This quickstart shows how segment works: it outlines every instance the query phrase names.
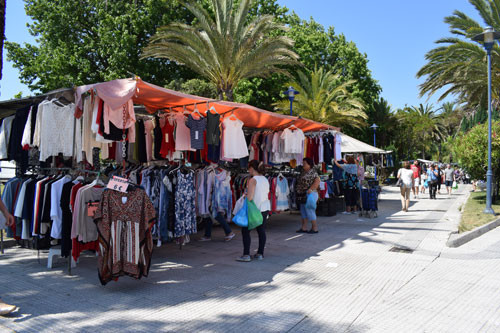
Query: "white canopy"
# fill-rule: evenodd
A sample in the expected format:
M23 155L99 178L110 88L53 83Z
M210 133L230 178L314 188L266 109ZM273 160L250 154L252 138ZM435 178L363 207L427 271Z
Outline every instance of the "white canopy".
M341 135L342 142L341 143L341 149L342 153L377 153L379 154L390 153L390 151L386 151L370 145L363 142L347 135L342 133L337 133Z

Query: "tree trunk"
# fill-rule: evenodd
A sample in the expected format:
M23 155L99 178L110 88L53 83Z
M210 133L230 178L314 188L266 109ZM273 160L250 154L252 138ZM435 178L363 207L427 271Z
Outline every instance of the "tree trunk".
M3 59L3 48L5 36L5 24L6 4L6 0L0 0L0 79L2 79Z

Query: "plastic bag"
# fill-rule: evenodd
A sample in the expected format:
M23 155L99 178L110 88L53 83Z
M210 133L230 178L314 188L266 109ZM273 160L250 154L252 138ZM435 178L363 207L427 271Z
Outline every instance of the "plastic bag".
M233 214L236 215L240 210L243 206L244 202L246 201L246 197L245 196L241 196L237 201L235 204L233 211Z
M263 221L263 217L261 212L253 201L250 201L246 200L247 204L248 224L248 229L250 230L254 229L259 226L262 225Z
M425 188L428 188L429 187L429 183L428 180L425 180L424 185Z
M318 194L317 192L313 192L307 195L306 206L307 209L316 210L317 206Z
M248 227L248 219L247 206L247 202L246 198L243 197L238 200L238 202L242 199L241 207L240 208L234 216L232 220L235 224L241 227Z
M453 181L452 188L454 189L458 189L458 183L455 181Z

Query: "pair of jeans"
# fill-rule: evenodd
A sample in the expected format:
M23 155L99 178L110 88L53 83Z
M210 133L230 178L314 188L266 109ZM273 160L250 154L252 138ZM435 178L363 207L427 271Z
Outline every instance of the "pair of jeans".
M225 217L220 213L219 212L215 218L216 221L218 221L224 230L226 236L229 235L232 231L225 218ZM211 235L213 223L212 218L208 217L210 218L206 218L205 237L210 238L211 238Z
M263 222L260 226L256 228L258 234L259 240L259 245L257 253L263 255L266 241L265 225L269 215L269 211L265 211L267 212L262 212ZM250 231L246 226L241 228L244 250L243 255L249 255L251 242Z
M316 211L314 209L310 209L306 208L306 204L300 204L300 210L302 218L311 221L316 221L317 217L316 215Z

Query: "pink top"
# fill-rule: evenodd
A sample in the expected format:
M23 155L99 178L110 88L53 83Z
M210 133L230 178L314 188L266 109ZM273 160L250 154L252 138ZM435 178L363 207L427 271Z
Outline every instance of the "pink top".
M109 134L110 130L109 122L111 122L118 128L123 129L123 105L113 110L105 101L104 108L104 132ZM129 99L125 104L125 129L129 128L129 142L135 142L135 124L136 120L135 115L132 99Z
M176 128L175 137L175 151L195 151L191 147L191 141L190 132L189 128L185 125L185 119L184 115L179 113L175 115Z

